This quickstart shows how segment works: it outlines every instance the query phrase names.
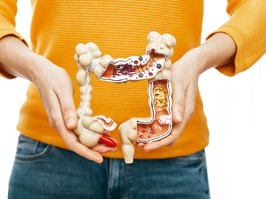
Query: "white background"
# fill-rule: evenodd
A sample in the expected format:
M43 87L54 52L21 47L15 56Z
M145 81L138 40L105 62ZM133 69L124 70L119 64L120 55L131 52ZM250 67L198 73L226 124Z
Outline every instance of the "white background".
M250 69L232 78L227 77L212 69L201 75L199 82L210 131L210 145L206 148L208 161L209 179L212 199L266 199L265 183L266 175L266 146L265 141L266 135L265 118L266 110L266 57L265 55ZM3 199L7 198L8 181L12 166L18 133L16 127L20 107L25 98L25 90L28 82L19 78L12 80L7 80L0 77L0 119L1 131L0 154L0 198ZM222 0L218 1L206 0L203 33L203 39L211 32L217 28L228 19L226 12L226 1ZM18 15L17 28L28 42L29 40L29 29L31 13L30 1L23 1L19 0L19 11Z

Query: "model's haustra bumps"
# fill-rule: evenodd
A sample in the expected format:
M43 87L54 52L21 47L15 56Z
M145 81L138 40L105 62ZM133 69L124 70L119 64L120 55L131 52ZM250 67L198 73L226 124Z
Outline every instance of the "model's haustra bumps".
M82 44L77 44L76 49L75 60L78 66L78 71L76 77L78 83L80 87L80 103L77 110L78 118L78 126L74 131L78 136L80 142L90 148L94 147L99 142L100 142L112 147L116 147L116 142L105 133L110 132L116 128L116 123L110 118L103 115L93 116L93 112L90 107L91 95L92 87L90 83L90 71L101 81L107 81L115 83L146 80L148 83L149 104L152 115L148 118L132 118L120 125L119 129L125 163L132 163L134 158L134 147L133 142L147 143L159 140L169 135L172 129L172 92L170 80L171 76L170 72L171 62L170 58L173 54L173 48L177 42L171 34L165 34L161 35L157 32L150 32L147 37L148 41L145 55L114 59L109 55L102 56L101 52L96 44L92 43Z

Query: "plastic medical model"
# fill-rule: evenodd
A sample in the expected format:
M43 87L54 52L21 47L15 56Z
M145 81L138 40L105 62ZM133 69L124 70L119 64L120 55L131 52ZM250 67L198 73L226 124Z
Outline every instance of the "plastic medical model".
M110 132L115 129L117 125L112 119L102 115L94 116L90 106L91 95L92 87L90 83L90 71L101 81L107 81L115 83L120 83L130 81L141 81L146 80L148 84L149 104L152 115L148 118L133 118L121 124L119 128L120 137L122 142L122 149L124 157L126 163L132 163L134 158L134 142L141 143L147 143L160 140L170 134L172 129L172 92L170 80L171 76L170 72L170 68L172 64L170 59L173 54L173 48L177 42L171 34L165 34L161 35L157 32L150 32L148 35L148 44L146 48L146 54L141 56L134 56L126 58L113 59L110 55L106 55L102 56L98 47L95 43L79 44L76 47L76 53L74 57L78 67L78 72L76 76L77 81L80 87L80 103L77 110L78 118L78 126L74 131L78 136L80 142L90 148L94 147L99 142L100 142L112 147L116 147L116 142L109 137L105 135L105 132Z

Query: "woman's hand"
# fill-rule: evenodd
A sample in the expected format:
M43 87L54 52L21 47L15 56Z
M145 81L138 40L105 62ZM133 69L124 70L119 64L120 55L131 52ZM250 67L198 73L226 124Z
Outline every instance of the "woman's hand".
M172 95L173 99L173 106L172 110L173 116L173 123L174 123L172 131L170 135L158 141L149 143L144 145L144 150L148 151L156 149L174 144L182 132L192 116L194 111L195 105L196 95L198 87L198 83L199 75L206 70L212 67L220 66L229 63L233 61L236 50L236 46L231 37L222 33L218 33L214 35L202 45L189 51L179 60L172 65L171 70L171 79L173 91Z
M54 64L46 58L32 52L25 44L15 37L11 36L8 36L0 40L0 56L1 70L13 76L19 76L28 79L34 84L35 84L39 92L49 119L50 125L58 131L69 149L86 158L100 163L104 160L101 153L117 150L115 148L100 144L96 145L93 149L90 149L80 143L77 138L76 134L72 131L77 125L77 117L76 110L73 99L73 86L70 77L64 69Z
M171 72L172 94L173 101L172 102L173 124L173 128L171 133L165 138L158 141L149 143L144 146L144 150L151 150L174 144L190 119L193 114L195 105L196 94L198 85L198 79L200 74L199 70L196 70L198 64L196 56L193 51L190 51L179 60L172 65Z
M73 86L70 78L65 70L57 66L45 58L40 56L38 59L38 63L42 66L40 70L37 74L32 80L37 87L42 99L45 108L49 119L50 125L58 131L69 149L84 157L88 159L93 160L99 163L103 161L101 153L103 153L116 150L116 148L107 146L103 144L96 145L93 149L89 149L78 141L76 134L72 131L77 125L77 118L76 109L73 100Z

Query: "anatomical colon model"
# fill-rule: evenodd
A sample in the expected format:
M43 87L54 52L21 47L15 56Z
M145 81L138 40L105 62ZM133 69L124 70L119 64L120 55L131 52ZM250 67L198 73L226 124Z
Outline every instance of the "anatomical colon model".
M123 59L114 59L109 55L101 56L101 52L95 43L79 44L76 47L76 53L74 57L78 67L78 71L76 78L80 86L80 103L77 110L78 120L78 126L74 131L78 136L80 142L90 148L94 147L99 141L115 148L116 144L110 137L104 135L104 132L110 132L115 129L117 125L113 120L102 115L92 116L92 112L90 105L92 87L90 83L90 71L100 80L118 83L132 81L148 80L149 104L151 111L151 116L148 118L132 118L120 125L119 130L124 158L126 163L132 163L134 158L134 147L133 142L147 143L159 140L169 135L172 129L172 93L170 80L171 76L170 72L170 68L172 64L170 58L173 54L173 48L177 42L171 34L165 34L161 35L155 31L148 34L148 44L146 48L146 54L141 56L134 56Z

